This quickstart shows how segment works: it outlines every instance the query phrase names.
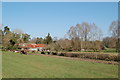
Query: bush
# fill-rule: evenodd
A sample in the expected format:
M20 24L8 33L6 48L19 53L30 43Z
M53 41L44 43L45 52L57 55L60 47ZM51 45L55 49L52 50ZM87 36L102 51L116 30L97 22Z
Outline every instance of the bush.
M45 52L41 52L41 54L45 54Z
M84 58L95 59L101 60L114 61L119 61L119 60L118 56L119 58L120 56L112 54L108 54L98 53L58 53L59 56L72 57Z
M50 53L51 52L47 52L49 56Z
M60 53L57 55L61 56L65 56L65 53Z
M64 56L68 57L72 57L72 53L64 53Z
M78 57L78 59L80 55L77 53L74 54L73 52L71 57Z
M108 54L98 54L97 57L97 59L104 60L110 57L109 56Z
M80 53L79 56L80 58L84 58L85 57L84 53Z
M97 59L97 55L94 53L82 53L84 56L84 58L95 59ZM80 54L81 54L81 53L80 52Z
M109 59L113 61L119 61L120 58L118 57L119 55L118 56L114 55L109 55Z
M57 52L52 52L51 54L53 55L57 55Z

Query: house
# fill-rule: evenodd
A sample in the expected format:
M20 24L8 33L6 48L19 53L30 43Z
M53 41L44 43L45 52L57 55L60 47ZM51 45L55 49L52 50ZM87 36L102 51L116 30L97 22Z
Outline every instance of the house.
M41 51L45 49L46 45L44 44L28 44L29 50L34 51Z
M32 51L41 51L45 49L46 45L44 44L36 44L30 43L32 44L28 43L23 43L19 44L19 49L23 50L26 49Z

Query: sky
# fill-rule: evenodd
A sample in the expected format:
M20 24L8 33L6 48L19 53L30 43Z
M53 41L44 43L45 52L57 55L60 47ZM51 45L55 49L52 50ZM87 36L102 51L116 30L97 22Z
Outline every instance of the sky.
M102 31L104 36L108 36L108 29L111 23L116 20L118 19L118 3L116 2L3 2L2 5L2 24L5 26L9 26L11 30L19 29L26 33L30 34L32 38L35 37L42 37L44 38L49 32L53 38L54 37L63 38L64 36L68 31L71 26L76 26L76 24L81 24L82 22L95 23Z
M119 0L0 0L3 2L119 2Z

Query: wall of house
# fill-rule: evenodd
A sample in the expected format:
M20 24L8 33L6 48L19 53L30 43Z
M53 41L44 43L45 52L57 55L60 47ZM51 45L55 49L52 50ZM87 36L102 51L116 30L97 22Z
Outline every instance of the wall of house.
M38 51L38 48L31 48L28 50L34 51Z
M34 51L38 51L39 48L39 51L41 51L45 48L43 47L39 47L37 48L31 48L28 50Z

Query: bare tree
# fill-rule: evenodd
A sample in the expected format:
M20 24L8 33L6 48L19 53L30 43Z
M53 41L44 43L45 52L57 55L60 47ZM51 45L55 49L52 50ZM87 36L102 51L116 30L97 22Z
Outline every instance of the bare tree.
M118 35L119 31L118 26L118 21L113 21L109 27L109 32L111 33L111 37L113 37L113 41L115 42L116 48L116 53L118 50L118 46L120 45L117 45L117 44L119 40Z
M69 38L72 39L73 38L74 40L77 36L76 29L77 28L73 26L71 27L70 28L67 34L68 34Z
M116 38L118 35L118 21L113 21L109 27L109 30L113 38L114 36Z
M73 41L77 38L79 38L77 40L79 39L80 40L75 42L78 42L78 44L82 45L78 47L82 49L83 47L86 51L90 46L88 45L90 45L89 41L94 42L92 41L101 40L102 32L94 23L92 24L86 23L88 22L84 22L81 24L77 24L75 27L73 26L69 29L68 34L69 38L73 40L72 43L73 45ZM95 42L93 45L91 42L91 45L95 47L94 44L95 46ZM75 43L74 44L75 46Z

